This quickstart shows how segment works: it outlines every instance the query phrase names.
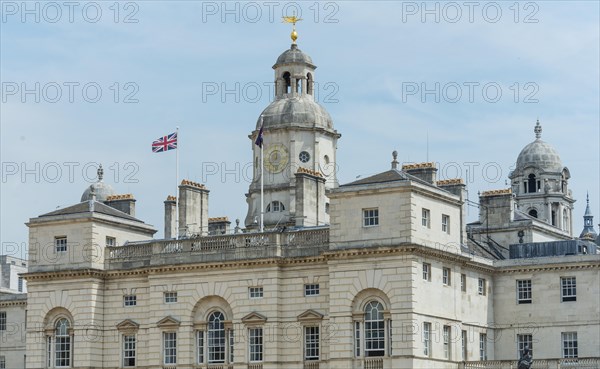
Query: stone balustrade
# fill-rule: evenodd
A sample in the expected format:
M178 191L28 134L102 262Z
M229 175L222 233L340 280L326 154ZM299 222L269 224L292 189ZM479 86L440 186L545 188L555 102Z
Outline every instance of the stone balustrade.
M541 359L537 360L534 358L531 369L600 369L600 357L592 357L590 358L580 358L558 359ZM499 360L493 361L486 361L466 362L459 364L459 369L517 369L518 365L516 360L512 361Z
M317 256L322 252L328 250L329 238L329 228L281 232L249 233L230 235L209 236L178 240L156 240L141 242L129 243L123 246L106 247L106 269L116 269L167 264L191 263L196 262L218 262L270 258L288 258L310 256Z

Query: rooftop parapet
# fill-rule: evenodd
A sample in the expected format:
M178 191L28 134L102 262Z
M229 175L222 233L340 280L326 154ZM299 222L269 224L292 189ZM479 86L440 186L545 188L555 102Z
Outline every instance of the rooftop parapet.
M179 240L158 240L130 243L123 246L106 247L106 268L110 270L135 268L142 266L199 263L207 263L272 258L297 258L317 256L329 249L329 228L324 228L286 232L251 233L230 235L208 236Z

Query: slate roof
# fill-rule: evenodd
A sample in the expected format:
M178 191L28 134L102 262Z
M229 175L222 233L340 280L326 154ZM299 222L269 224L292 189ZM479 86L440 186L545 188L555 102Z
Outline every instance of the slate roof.
M375 175L352 182L345 184L339 186L342 187L358 185L375 184L411 180L432 187L437 188L441 190L445 190L436 186L413 175L407 173L403 171L396 169L392 169L390 170L376 174Z
M40 215L39 218L44 217L75 214L82 213L89 213L89 202L81 202L81 203L60 209L44 214ZM117 217L138 222L143 223L144 222L130 215L111 207L104 204L96 201L94 204L94 212Z

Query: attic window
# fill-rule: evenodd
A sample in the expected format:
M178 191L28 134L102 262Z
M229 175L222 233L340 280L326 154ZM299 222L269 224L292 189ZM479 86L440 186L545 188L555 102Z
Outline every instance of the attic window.
M55 237L55 251L58 252L66 252L67 250L67 237L65 236L58 236L60 237Z
M284 204L279 201L274 201L267 205L266 212L281 212L285 210Z

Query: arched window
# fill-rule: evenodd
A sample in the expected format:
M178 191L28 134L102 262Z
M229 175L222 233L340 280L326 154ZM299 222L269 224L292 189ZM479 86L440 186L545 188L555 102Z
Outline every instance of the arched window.
M61 318L55 323L54 338L54 351L51 350L52 344L51 337L48 337L49 355L54 355L54 367L71 367L72 342L72 338L70 334L70 322L65 318ZM52 362L51 358L49 361Z
M284 80L284 93L287 94L291 93L291 76L289 72L284 72L283 76L282 76Z
M383 311L384 310L382 304L377 301L370 301L365 307L364 327L365 335L365 357L384 356L385 352L385 325Z
M537 192L536 178L535 174L530 174L528 177L528 188L527 192L532 193L533 193Z
M532 209L527 213L531 216L535 218L538 218L538 214L536 209Z
M226 341L224 321L224 316L221 312L217 311L210 314L208 321L208 363L225 363Z
M266 212L281 212L285 211L285 208L283 204L279 201L274 201L267 205Z
M197 365L216 364L232 364L234 361L234 333L232 323L229 319L233 314L229 305L226 300L218 296L207 296L200 300L194 308L193 316L195 331L196 361Z
M392 326L391 317L385 306L389 306L389 302L386 296L378 290L362 291L355 299L353 318L354 316L353 327L354 355L356 358L365 357L363 358L390 356L392 355ZM360 308L357 312L356 308Z
M313 95L313 82L312 75L311 73L307 73L307 92L309 95Z

